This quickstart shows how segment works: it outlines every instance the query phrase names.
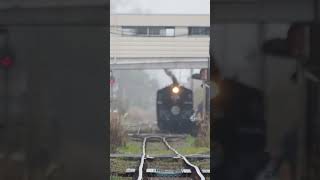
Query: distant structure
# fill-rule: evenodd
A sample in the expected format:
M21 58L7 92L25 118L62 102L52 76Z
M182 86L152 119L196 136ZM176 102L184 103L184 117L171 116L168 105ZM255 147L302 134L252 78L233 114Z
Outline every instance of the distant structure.
M110 20L110 59L111 68L124 67L120 64L126 64L125 68L144 68L148 69L171 68L203 68L208 67L210 32L210 15L144 15L122 14L117 15L111 15Z

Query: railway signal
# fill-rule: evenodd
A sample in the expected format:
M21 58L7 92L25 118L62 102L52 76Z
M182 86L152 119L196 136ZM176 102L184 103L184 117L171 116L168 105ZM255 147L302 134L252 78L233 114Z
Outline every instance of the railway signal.
M1 58L0 59L0 64L2 68L9 69L11 66L12 68L13 62L13 58L11 56L7 55Z
M114 76L111 76L110 79L110 84L112 87L115 83L115 79Z
M9 69L13 64L13 58L9 45L9 39L8 30L6 29L0 29L0 40L1 38L0 47L0 67L5 69Z
M201 79L207 81L208 79L208 69L206 68L202 69L201 68L200 73Z
M9 44L9 34L7 29L2 29L1 27L0 32L0 69L4 69L4 73L2 74L3 78L3 84L1 84L5 87L4 89L3 96L4 96L2 100L5 105L4 107L5 109L3 110L5 113L4 117L0 120L0 123L2 127L7 126L9 123L9 103L10 99L9 92L9 73L8 69L13 66L13 58Z
M116 82L115 76L114 75L112 71L110 71L110 78L109 82L110 86L113 86Z
M200 73L194 74L192 75L192 79L194 79L206 81L208 80L208 69L206 68L204 68L200 70Z

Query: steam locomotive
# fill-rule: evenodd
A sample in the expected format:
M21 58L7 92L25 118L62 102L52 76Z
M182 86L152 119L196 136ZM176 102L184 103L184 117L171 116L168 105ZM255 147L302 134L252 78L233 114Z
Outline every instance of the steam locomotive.
M195 123L190 119L194 112L193 109L193 92L189 89L181 86L176 82L164 88L157 91L156 110L157 108L157 120L158 126L161 131L176 133L191 133L194 131Z

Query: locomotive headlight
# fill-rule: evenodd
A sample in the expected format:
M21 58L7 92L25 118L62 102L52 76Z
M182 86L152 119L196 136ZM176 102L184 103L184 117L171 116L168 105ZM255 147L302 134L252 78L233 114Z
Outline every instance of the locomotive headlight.
M176 94L178 94L180 92L180 88L176 86L175 86L172 88L172 92Z

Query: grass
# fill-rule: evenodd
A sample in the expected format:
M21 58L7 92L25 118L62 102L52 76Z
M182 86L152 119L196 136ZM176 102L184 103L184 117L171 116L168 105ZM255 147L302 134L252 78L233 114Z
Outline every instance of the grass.
M187 136L185 140L177 143L173 142L169 142L169 144L173 146L176 150L182 154L188 155L193 154L203 154L210 153L210 147L198 145L197 140L196 138L189 135L190 136ZM141 154L141 142L133 141L129 140L125 145L121 146L116 149L116 153L125 154ZM148 152L152 153L149 155L166 155L173 154L173 152L172 151L167 149L162 142L149 142L147 146L147 154Z
M110 176L110 180L130 180L133 178L127 177L120 177L114 176Z
M188 155L193 154L201 154L210 153L210 147L203 146L197 145L197 139L189 135L184 141L177 144L173 142L169 142L176 150L182 154ZM126 154L141 154L141 142L133 141L129 141L123 146L118 147L116 151L117 153ZM164 155L173 154L173 152L169 150L164 146L162 142L149 142L147 148L147 154L148 152L152 153L149 155Z
M140 142L130 141L125 144L125 145L118 148L117 147L117 152L123 154L140 154L141 152L141 144Z
M118 158L111 158L110 161L110 170L113 172L125 172L127 168L135 168L139 165L139 161L135 160L129 160Z
M120 177L112 176L111 175L110 180L121 180L123 178Z
M141 142L131 141L130 141L126 143L127 144L118 148L117 149L117 153L126 154L141 154L142 147ZM150 155L157 155L172 154L172 152L165 147L162 142L149 142L147 146L147 153L150 152Z
M210 153L210 148L205 146L200 146L196 145L196 139L193 137L189 135L188 137L187 135L185 142L180 146L176 147L177 151L181 153L182 154L188 155L193 154L199 154Z
M147 153L152 156L157 155L167 155L174 154L171 150L167 149L167 147L162 143L164 142L161 141L157 142L152 142L148 143L147 148Z
M195 165L199 167L201 169L210 169L210 160L191 160L190 162Z
M186 137L186 142L185 140L186 144L190 145L194 145L196 140L195 138L189 135Z

